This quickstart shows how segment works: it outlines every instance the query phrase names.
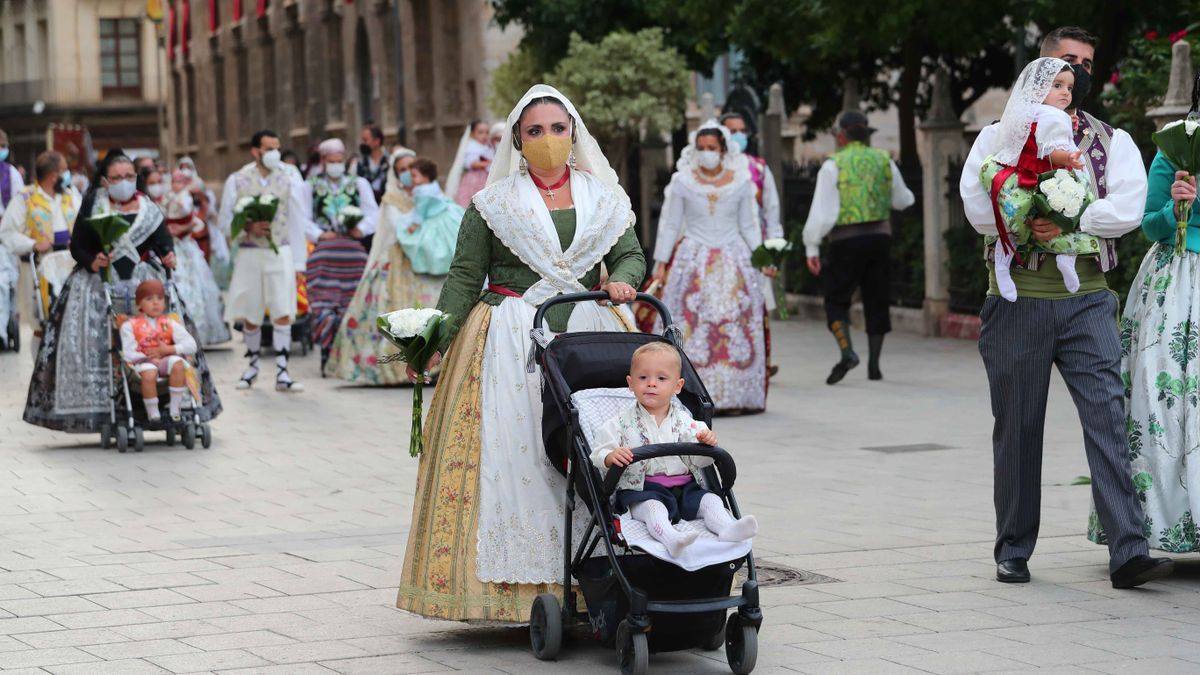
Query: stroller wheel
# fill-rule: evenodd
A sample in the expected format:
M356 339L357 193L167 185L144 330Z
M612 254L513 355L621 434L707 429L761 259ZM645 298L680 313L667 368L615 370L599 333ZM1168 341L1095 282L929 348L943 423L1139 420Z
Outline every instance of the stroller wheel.
M618 665L621 669L622 675L644 675L648 672L649 660L649 653L647 637L644 632L636 632L631 629L627 621L623 620L618 627L616 636Z
M113 439L113 437L111 425L105 423L100 426L99 434L100 432L100 445L101 449L107 449L111 447Z
M563 632L562 613L556 596L550 593L542 593L537 596L533 602L530 616L530 637L533 654L540 660L555 660L561 648Z
M725 645L725 634L726 630L725 617L722 615L722 620L720 625L716 631L705 641L701 644L701 648L706 651L716 651Z
M134 440L134 448L136 452L142 452L144 449L144 433L142 427L134 427L133 442Z
M210 448L212 441L212 436L211 429L208 423L201 423L200 425L201 435L200 433L201 444L204 449Z
M743 625L740 615L734 614L728 618L726 629L726 654L728 663L732 672L736 675L747 675L752 672L756 664L757 656L757 631L753 626Z
M176 441L176 431L174 425L169 423L165 429L165 441L167 446L174 446Z
M116 447L120 453L125 453L128 448L128 443L129 439L128 434L128 429L123 426L117 426L115 432Z
M184 424L182 431L182 442L185 448L189 450L193 449L195 445L196 435L196 430L194 425L191 422Z

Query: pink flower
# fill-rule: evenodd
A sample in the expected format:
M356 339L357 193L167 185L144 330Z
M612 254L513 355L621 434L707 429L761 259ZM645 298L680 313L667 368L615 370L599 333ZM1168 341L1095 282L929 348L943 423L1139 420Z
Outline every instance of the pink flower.
M1144 34L1145 39L1149 40L1153 40L1158 39L1159 35L1157 31L1149 31Z

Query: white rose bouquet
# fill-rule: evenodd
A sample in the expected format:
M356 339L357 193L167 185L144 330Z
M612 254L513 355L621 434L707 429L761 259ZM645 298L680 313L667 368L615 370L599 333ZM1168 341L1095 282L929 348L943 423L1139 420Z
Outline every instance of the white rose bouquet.
M343 207L336 217L336 222L339 233L345 235L355 228L364 218L364 212L357 206L350 205Z
M1073 171L1065 169L1057 169L1039 175L1038 187L1033 196L1034 205L1039 214L1055 223L1065 233L1076 231L1082 213L1091 199L1086 178Z
M1195 133L1200 126L1200 122L1193 113L1186 119L1168 123L1159 131L1152 134L1152 139L1160 152L1176 171L1184 171L1195 177L1200 169L1200 134ZM1177 222L1177 230L1175 251L1176 255L1183 255L1186 251L1186 241L1187 229L1191 214L1191 202L1179 201L1176 206Z
M383 336L398 347L400 353L379 359L380 363L403 361L419 373L423 373L449 328L449 316L436 309L416 307L408 309L400 309L377 317L377 328ZM423 398L422 394L423 378L419 376L414 386L412 424L410 434L410 456L417 457L423 451L422 418Z
M761 270L772 267L778 270L782 270L784 264L794 248L792 242L784 238L765 239L751 254L751 263L757 269ZM781 319L787 320L788 316L781 286L781 277L777 274L772 280L772 289L776 297L776 306Z
M243 197L236 202L234 209L234 216L231 226L231 234L234 241L240 236L248 223L260 221L273 221L278 208L278 200L275 196L264 192L256 197L252 196ZM269 234L267 239L271 249L278 255L278 246Z

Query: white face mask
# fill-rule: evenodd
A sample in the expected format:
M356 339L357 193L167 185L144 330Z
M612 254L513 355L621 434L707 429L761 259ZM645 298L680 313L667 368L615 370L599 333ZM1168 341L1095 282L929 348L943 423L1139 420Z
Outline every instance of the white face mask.
M166 186L162 183L149 185L147 187L147 194L154 199L159 199L164 195Z
M327 175L334 179L340 179L345 174L346 164L344 163L329 163L325 165L325 171Z
M707 150L705 151L697 151L694 155L699 166L707 170L711 170L717 168L720 164L722 160L721 153L717 151Z
M108 185L108 193L111 198L119 203L128 202L134 195L136 191L136 185L134 180L121 180Z
M278 168L281 163L281 151L277 149L265 151L262 155L262 163L265 168L272 171Z

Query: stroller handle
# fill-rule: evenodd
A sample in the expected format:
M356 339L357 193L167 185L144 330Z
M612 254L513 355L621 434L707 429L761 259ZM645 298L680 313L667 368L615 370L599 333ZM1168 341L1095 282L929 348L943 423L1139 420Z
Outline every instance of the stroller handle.
M609 299L609 294L604 291L590 291L586 292L555 295L548 299L539 306L535 315L533 328L537 329L543 325L544 315L550 307L560 304L588 302ZM641 302L650 304L655 308L661 317L663 326L668 328L672 323L670 312L660 299L651 294L639 292L635 297L635 302Z
M662 443L642 446L633 449L633 461L629 464L656 458L670 456L704 456L712 458L721 480L721 491L728 493L736 479L736 465L730 454L725 450L717 446L710 446L698 443ZM603 488L605 495L611 495L615 491L621 477L628 467L612 466L605 475Z

